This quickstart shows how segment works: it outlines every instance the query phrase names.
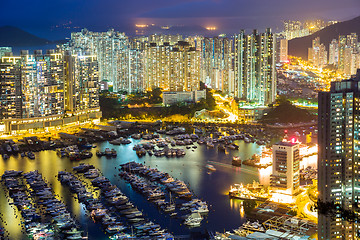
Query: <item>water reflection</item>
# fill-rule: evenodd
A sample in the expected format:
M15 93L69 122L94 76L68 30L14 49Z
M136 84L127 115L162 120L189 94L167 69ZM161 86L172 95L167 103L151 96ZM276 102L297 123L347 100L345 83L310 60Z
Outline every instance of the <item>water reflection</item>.
M269 186L270 184L270 176L272 173L272 166L268 166L270 167L260 169L258 170L259 172L259 180L260 184L264 185L265 186Z
M235 211L239 212L241 218L244 218L245 217L245 213L243 204L243 200L237 199L230 199L230 208Z
M259 154L261 149L258 145L241 141L235 141L239 146L239 151L232 151L227 154L220 152L216 148L208 149L203 145L197 145L198 149L185 149L187 155L182 158L159 158L147 155L140 159L131 148L141 140L132 140L132 144L115 146L106 142L98 144L98 149L103 150L108 147L116 149L119 157L110 159L104 157L98 158L95 153L97 149L91 149L94 155L91 159L82 161L93 165L115 184L147 215L149 219L158 223L164 228L175 234L185 234L190 231L199 231L199 229L190 230L181 224L181 220L171 218L159 213L157 209L142 196L131 189L129 185L117 176L119 165L130 161L142 162L153 168L157 168L161 171L170 173L173 177L184 181L189 184L195 195L209 203L210 207L210 213L201 228L213 231L221 231L238 227L244 220L244 211L241 200L231 199L227 195L230 185L237 183L251 183L255 180L267 185L266 179L269 175L268 169L259 170L253 167L245 166L238 168L231 165L232 157L239 156L243 159L249 158L255 153ZM67 206L69 210L80 224L83 230L89 233L89 239L105 239L106 237L99 224L95 224L87 217L84 209L67 189L62 186L56 177L58 171L65 170L69 171L80 162L72 162L65 158L59 158L54 150L35 153L36 159L32 160L18 156L13 156L6 161L0 160L0 174L9 169L26 171L39 170L45 179L51 186L54 192ZM4 226L15 239L21 239L25 236L21 233L20 218L16 218L13 208L9 204L2 188L0 194L0 206L3 217L3 222L9 224ZM209 174L204 166L209 162L215 166L216 171Z

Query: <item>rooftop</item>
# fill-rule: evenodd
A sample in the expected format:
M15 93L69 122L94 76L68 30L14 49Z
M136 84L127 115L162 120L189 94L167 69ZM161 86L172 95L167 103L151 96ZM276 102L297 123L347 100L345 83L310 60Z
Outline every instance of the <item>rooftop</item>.
M291 141L282 141L277 143L274 145L286 146L291 147L296 145L300 143L293 141L295 142Z

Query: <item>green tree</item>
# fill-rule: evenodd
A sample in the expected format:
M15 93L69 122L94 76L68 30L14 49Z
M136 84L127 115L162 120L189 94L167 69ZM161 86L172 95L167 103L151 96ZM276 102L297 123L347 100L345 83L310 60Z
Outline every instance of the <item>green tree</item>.
M211 89L206 88L206 101L207 109L210 110L214 110L216 107L216 102L210 90Z

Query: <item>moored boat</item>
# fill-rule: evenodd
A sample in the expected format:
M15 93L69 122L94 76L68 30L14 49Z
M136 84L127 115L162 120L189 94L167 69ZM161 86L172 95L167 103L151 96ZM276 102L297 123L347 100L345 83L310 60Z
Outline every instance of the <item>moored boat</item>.
M232 165L238 167L240 167L242 164L241 158L238 156L234 156L232 160Z

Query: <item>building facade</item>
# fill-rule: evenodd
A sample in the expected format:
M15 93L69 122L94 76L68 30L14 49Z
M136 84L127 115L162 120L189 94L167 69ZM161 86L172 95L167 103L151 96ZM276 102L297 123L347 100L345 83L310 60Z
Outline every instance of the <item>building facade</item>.
M145 50L144 63L144 77L145 89L148 90L156 88L160 88L164 91L191 91L198 90L200 85L200 68L201 64L200 57L200 52L198 51L187 42L181 41L174 45L165 42L164 44L160 45L156 43L150 43Z
M339 47L338 40L334 39L333 39L330 44L329 47L329 64L335 65L336 66L338 65L339 57Z
M357 33L352 33L346 36L341 34L338 39L333 39L329 46L329 64L332 64L336 66L338 70L346 76L349 77L356 74L357 69L360 68L360 45L358 39Z
M271 103L275 100L276 94L276 70L275 66L276 54L276 40L270 29L268 29L263 33L258 33L255 29L251 35L246 35L244 31L241 31L240 34L236 35L234 41L234 72L235 76L234 89L234 96L249 102L259 105L266 105Z
M0 63L0 106L1 104L0 113L0 119L21 118L22 114L22 101L21 86L20 63L20 56L15 57L11 56L2 56Z
M332 202L339 205L341 209L352 211L358 216L358 198L360 194L360 143L360 71L359 69L355 78L331 83L331 88L329 92L319 92L318 125L318 143L319 147L318 158L318 181L319 201L324 202ZM337 211L334 219L319 213L318 224L318 233L319 239L359 239L359 223L346 221L342 216L341 211Z
M213 89L219 90L228 95L233 96L234 94L234 82L233 59L233 40L225 37L215 37L211 38L205 38L202 40L201 55L202 64L201 69L201 78L204 83L209 86Z
M279 36L278 38L277 36L276 49L276 62L279 63L283 63L288 62L288 41L285 37L281 36Z
M99 73L99 82L102 82L106 81L112 87L112 91L117 92L125 92L129 93L143 91L143 79L144 75L143 70L143 63L142 58L144 49L141 48L141 41L130 41L127 36L123 33L115 31L112 29L106 32L92 32L84 28L81 32L72 33L70 42L65 46L65 50L71 51L72 54L93 55L97 57Z
M300 162L299 147L299 143L282 141L274 145L272 149L273 153L273 168L270 185L272 190L278 193L286 195L291 196L299 190L300 182Z
M309 48L308 51L308 61L315 65L317 67L322 68L326 66L328 62L328 53L324 44L321 44L319 36L312 41L312 48Z
M198 102L202 99L206 99L206 90L197 90L193 91L189 91L185 92L186 91L178 92L163 92L163 105L168 106L168 105L172 105L178 103L193 103Z
M99 92L100 88L99 81L99 75L97 57L94 55L79 55L67 53L65 55L65 60L66 64L65 69L65 81L64 85L65 91L65 110L67 114L75 114L82 111L86 111L88 109L94 109L99 107Z
M7 54L0 59L0 102L1 106L0 115L0 121L6 126L1 128L7 132L52 126L72 122L66 117L78 116L83 115L78 120L86 120L91 114L91 118L101 118L101 113L99 107L99 95L98 64L95 56L87 55L80 55L65 54L61 51L48 50L44 55L39 49L32 54L25 50L22 50L20 56L12 56L12 54Z

